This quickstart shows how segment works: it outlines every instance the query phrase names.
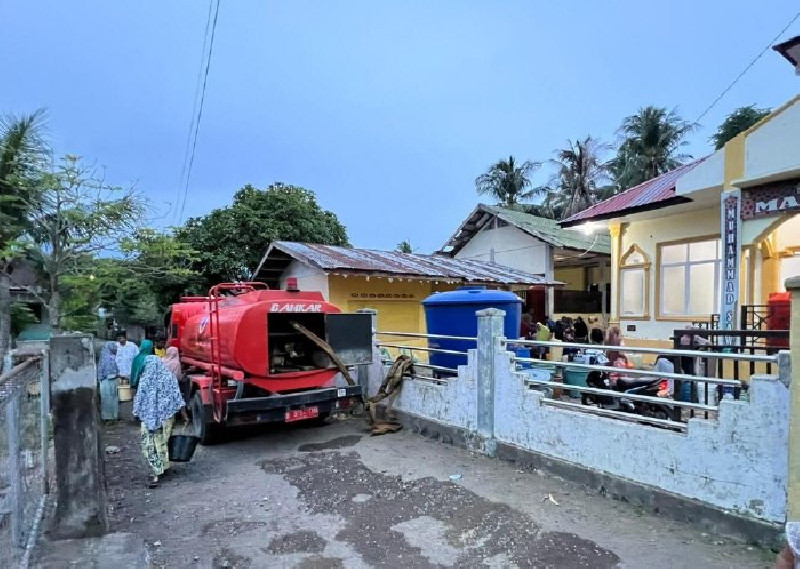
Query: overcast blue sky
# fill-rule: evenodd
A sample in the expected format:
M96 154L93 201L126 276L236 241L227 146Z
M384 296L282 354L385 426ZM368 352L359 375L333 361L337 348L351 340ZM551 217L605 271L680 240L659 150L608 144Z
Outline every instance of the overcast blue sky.
M185 217L201 215L229 203L235 190L248 182L263 188L276 180L313 189L322 205L336 212L356 246L391 248L405 238L423 253L439 248L478 202L473 181L490 163L511 153L519 159L546 160L569 139L589 134L611 142L622 119L646 104L675 107L684 118L692 121L797 12L797 0L644 2L640 0L555 2L436 0L307 1L221 0L217 36ZM47 106L55 149L78 154L107 167L107 177L117 183L135 182L152 200L155 215L173 223L201 52L208 5L205 0L143 2L0 0L0 69L0 110L20 113ZM770 50L705 118L686 150L697 157L710 151L709 136L726 114L739 105L777 106L800 91L800 81L787 62ZM781 38L800 34L799 20ZM549 179L545 167L536 182Z

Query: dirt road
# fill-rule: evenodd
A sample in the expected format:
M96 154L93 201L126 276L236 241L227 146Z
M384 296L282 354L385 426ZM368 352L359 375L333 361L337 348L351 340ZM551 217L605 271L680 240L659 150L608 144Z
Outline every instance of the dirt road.
M582 487L541 473L516 470L510 465L406 432L369 438L360 420L334 421L323 427L274 429L212 447L200 447L192 463L182 464L155 490L146 489L146 471L138 446L138 429L128 422L108 428L105 444L118 446L122 451L108 456L107 469L112 530L139 533L147 541L155 567L316 568L542 567L761 568L770 566L768 554L644 512L631 505L588 494Z

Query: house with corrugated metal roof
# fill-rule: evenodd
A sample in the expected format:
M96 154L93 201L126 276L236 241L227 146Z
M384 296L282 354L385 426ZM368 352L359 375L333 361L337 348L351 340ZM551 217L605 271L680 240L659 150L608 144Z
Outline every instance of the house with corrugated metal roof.
M285 288L286 279L295 278L301 290L320 290L326 299L348 313L367 307L378 310L378 325L382 331L425 332L424 313L420 302L433 293L451 290L464 285L482 285L490 288L523 289L533 286L548 288L562 285L555 280L482 259L458 259L445 255L430 255L281 241L271 243L255 272L255 279L274 288Z
M599 326L604 323L609 306L607 300L610 293L610 238L607 230L587 231L562 228L555 220L540 217L512 208L493 205L479 204L458 228L442 249L442 253L458 260L485 260L564 283L564 286L556 289L532 285L521 294L537 322L546 315L560 316L565 315L572 316L583 315Z
M611 235L611 321L618 324L630 345L668 346L675 330L691 326L717 326L724 329L765 329L771 325L769 301L784 291L785 279L800 273L800 99L798 95L752 127L726 143L724 148L612 197L562 221L561 226L574 228L589 223L606 227Z

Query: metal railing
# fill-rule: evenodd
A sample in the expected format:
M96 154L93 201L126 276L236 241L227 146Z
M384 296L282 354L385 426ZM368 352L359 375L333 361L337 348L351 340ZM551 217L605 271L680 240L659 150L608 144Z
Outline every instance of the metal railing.
M427 340L429 343L428 347L400 343L379 341L376 345L380 348L399 350L400 354L406 354L417 360L414 352L421 352L427 355L433 355L434 359L436 355L455 356L463 356L466 365L467 350L430 347L430 340L437 342L468 342L474 345L478 339L474 337L458 336L404 332L379 332L375 335L402 338L411 338L421 340ZM457 367L443 366L428 362L417 361L414 361L414 367L429 371L431 375L422 375L415 373L406 376L415 379L443 384L448 378L457 375L458 371ZM383 356L381 360L383 364L391 364L392 360Z
M49 415L50 401L48 359L46 354L28 358L0 378L0 559L4 566L24 562L35 540L49 488L49 479L52 461Z
M557 348L572 350L590 350L613 351L624 353L657 354L668 358L675 367L674 374L648 369L635 369L570 361L545 360L517 355L512 356L512 361L521 366L556 368L557 375L548 379L529 377L525 383L533 388L548 388L551 396L542 403L583 410L595 414L682 431L686 430L686 421L700 411L707 420L715 415L718 409L717 405L709 402L708 387L719 388L721 397L723 390L731 390L733 395L738 398L742 383L738 377L729 378L720 373L718 378L707 374L684 373L679 364L682 360L696 358L700 355L695 349L665 349L645 347L635 347L603 346L591 344L525 340L504 340L500 343L506 347ZM653 378L653 380L671 380L673 384L672 397L664 397L638 394L636 390L630 391L566 384L564 370L575 370L627 377ZM701 356L709 360L716 360L721 372L725 359L734 362L734 369L738 368L738 363L778 365L778 354L763 354L704 351ZM702 403L695 395L688 401L683 398L683 384L691 383L693 395L698 393L697 385L704 386L707 396ZM559 401L552 396L559 390L579 392L582 403ZM622 400L647 404L638 408L630 404L625 411L621 407ZM599 402L612 400L617 408L603 408L615 406ZM590 407L586 404L591 400L598 407ZM680 331L709 334L708 331L687 331Z
M677 349L689 347L694 351L692 356L681 358L675 361L676 368L693 374L697 363L706 377L723 377L727 375L736 380L746 381L753 375L760 373L771 375L777 372L777 354L788 345L789 331L731 330L699 330L685 329L673 331L673 347ZM709 354L722 352L726 357L710 361ZM739 399L741 391L737 387L733 394L735 399ZM732 365L725 363L725 359L738 362ZM700 396L693 391L692 398L696 399ZM747 356L737 360L734 356Z

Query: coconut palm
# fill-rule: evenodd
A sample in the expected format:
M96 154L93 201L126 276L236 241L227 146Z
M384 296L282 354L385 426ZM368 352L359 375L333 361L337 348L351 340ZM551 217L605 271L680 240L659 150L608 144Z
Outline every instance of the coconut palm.
M17 236L20 224L24 223L25 215L25 204L29 197L25 193L30 186L25 180L33 176L41 160L48 151L43 136L45 114L42 108L30 114L17 117L11 115L0 117L0 206L0 249L11 239Z
M682 120L674 110L669 111L665 108L649 106L640 109L636 114L625 118L620 129L623 138L616 157L609 165L610 171L615 178L620 189L626 189L658 176L677 167L686 161L690 156L679 153L679 149L688 143L684 140L685 135L694 129L695 125Z
M730 140L751 127L770 114L771 110L767 108L763 109L758 109L753 105L738 108L728 115L720 125L710 139L714 143L715 149L719 150Z
M557 167L557 172L550 184L546 201L554 214L558 211L561 217L567 217L584 210L598 201L598 191L602 184L609 179L607 167L602 160L602 154L608 146L589 136L581 140L569 141L567 147L556 151L556 158L550 162Z
M34 177L41 160L46 156L47 148L42 136L44 117L44 110L38 110L31 114L18 117L8 116L0 118L0 371L3 366L2 358L10 347L11 321L10 282L8 268L12 259L12 253L9 246L17 237L25 231L27 206L30 202L30 180Z
M535 188L531 187L530 175L540 167L540 163L528 161L518 166L513 156L509 156L508 160L501 160L494 164L483 174L475 179L477 193L481 195L492 195L501 205L508 206L516 204L523 200L528 199L543 192L541 188Z
M396 250L403 253L413 253L413 248L409 240L404 240L397 245Z

